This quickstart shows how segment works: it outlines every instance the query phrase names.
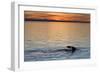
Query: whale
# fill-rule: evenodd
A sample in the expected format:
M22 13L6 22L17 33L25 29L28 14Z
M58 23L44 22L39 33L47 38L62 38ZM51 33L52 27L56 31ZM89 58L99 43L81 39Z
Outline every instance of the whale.
M71 51L73 54L77 49L77 48L73 46L66 46L67 49L68 47L67 51Z

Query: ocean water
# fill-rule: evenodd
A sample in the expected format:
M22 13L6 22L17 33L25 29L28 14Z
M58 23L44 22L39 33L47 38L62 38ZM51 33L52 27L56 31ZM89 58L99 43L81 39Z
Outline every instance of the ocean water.
M25 62L30 61L42 61L57 60L74 59L89 59L90 57L90 23L85 23L63 22L49 22L33 21L25 21L24 32L24 60ZM64 49L66 48L67 50L66 46L73 46L77 48L77 50L73 53L70 51L53 51L55 50Z
M28 50L26 51L25 49L24 53L25 53L24 57L24 61L44 61L55 60L59 60L72 59L89 59L90 57L90 49L88 48L86 48L82 47L84 48L79 48L73 53L72 54L69 50L68 52L64 51L60 51L50 52L50 48L47 49L43 51L38 49L37 51L37 49L33 50ZM41 49L42 49L42 48L41 47Z

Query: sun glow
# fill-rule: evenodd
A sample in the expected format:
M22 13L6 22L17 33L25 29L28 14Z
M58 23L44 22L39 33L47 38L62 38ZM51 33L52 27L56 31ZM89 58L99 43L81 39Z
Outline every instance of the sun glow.
M52 16L47 19L56 20L64 20L64 17Z

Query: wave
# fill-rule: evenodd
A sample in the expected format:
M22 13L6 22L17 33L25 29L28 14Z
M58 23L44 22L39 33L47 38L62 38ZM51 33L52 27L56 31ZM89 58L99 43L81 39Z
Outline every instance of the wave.
M82 47L78 47L78 51L77 49L72 55L71 51L65 51L65 50L61 48L62 49L49 49L51 48L44 49L39 49L41 48L30 50L25 50L24 53L24 61L27 61L25 62L30 61L43 61L54 60L58 60L71 59L85 59L90 58L90 48Z

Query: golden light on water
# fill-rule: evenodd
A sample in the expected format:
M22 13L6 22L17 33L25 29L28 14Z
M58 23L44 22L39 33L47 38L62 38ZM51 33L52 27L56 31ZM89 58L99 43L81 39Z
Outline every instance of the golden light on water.
M59 40L63 40L63 39L68 37L65 36L67 32L66 29L66 25L64 24L63 26L63 24L58 22L58 23L51 22L49 26L49 30L48 30L49 32L48 36L49 34L49 40L50 40L54 41L52 40L56 41Z

